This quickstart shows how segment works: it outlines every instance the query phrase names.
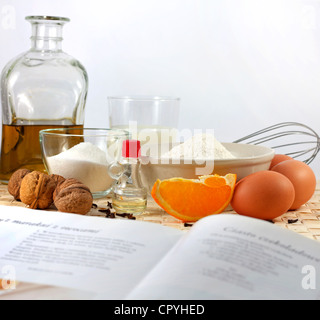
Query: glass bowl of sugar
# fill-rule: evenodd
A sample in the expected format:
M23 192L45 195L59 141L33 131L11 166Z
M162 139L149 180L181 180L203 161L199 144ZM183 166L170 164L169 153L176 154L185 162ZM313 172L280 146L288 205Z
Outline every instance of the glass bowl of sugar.
M40 131L39 135L42 155L42 158L48 174L58 174L66 179L74 178L80 181L89 188L94 198L102 198L110 193L115 182L115 179L109 175L109 167L113 164L118 162L121 156L122 142L130 138L129 132L121 129L80 128L57 128L55 129L48 129Z

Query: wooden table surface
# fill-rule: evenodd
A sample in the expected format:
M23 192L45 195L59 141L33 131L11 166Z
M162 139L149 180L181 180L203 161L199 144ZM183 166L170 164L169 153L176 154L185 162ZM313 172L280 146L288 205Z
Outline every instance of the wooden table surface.
M274 224L280 227L286 228L309 238L320 241L320 182L318 182L315 194L310 201L297 210L289 212L280 217L273 220ZM189 230L193 224L186 224L169 215L164 211L154 202L152 198L148 198L148 204L146 212L140 215L135 216L135 220L140 220L152 223L156 223L182 230ZM99 216L102 218L107 218L106 211L108 207L108 203L111 203L111 197L106 197L101 199L95 199L94 203L97 207L92 208L88 215ZM22 203L14 200L12 196L8 193L6 185L0 184L0 205L17 206L26 206ZM225 212L229 214L237 214L229 207ZM116 215L115 219L128 219L128 217L120 217ZM53 207L48 210L55 210Z

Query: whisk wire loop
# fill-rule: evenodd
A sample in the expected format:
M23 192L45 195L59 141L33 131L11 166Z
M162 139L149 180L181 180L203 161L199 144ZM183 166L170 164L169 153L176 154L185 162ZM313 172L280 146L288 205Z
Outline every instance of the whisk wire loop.
M234 143L244 143L257 145L270 143L274 141L281 141L280 143L268 146L277 151L290 156L295 159L302 157L301 161L310 164L316 157L320 149L320 137L313 129L301 123L295 122L282 122L257 131L234 141ZM288 127L294 127L287 130L282 129Z

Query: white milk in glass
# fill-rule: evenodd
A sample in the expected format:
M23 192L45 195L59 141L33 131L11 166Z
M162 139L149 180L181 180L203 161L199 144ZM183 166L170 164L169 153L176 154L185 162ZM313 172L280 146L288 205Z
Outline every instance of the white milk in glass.
M163 126L154 125L146 126L139 125L133 124L135 125L122 125L114 126L112 127L129 131L131 135L131 139L140 140L141 144L141 149L142 155L146 155L154 157L157 157L164 153L168 152L172 148L173 144L177 142L178 131L176 128L172 128Z

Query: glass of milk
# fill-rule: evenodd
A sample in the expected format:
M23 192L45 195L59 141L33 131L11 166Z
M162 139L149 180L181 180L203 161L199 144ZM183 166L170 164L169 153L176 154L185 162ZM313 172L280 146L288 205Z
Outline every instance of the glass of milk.
M142 148L141 152L145 155L147 150L155 152L155 156L160 150L160 145L171 145L176 142L177 131L179 123L180 99L176 97L152 96L113 96L108 98L109 118L110 128L117 128L124 129L130 132L132 139L139 140Z
M89 188L94 198L100 198L105 196L110 193L115 182L114 178L110 176L108 168L113 164L118 162L121 156L122 142L130 137L127 131L120 129L106 129L74 128L59 128L55 129L49 129L40 131L40 142L43 161L48 174L57 174L67 179L74 178L80 181Z

